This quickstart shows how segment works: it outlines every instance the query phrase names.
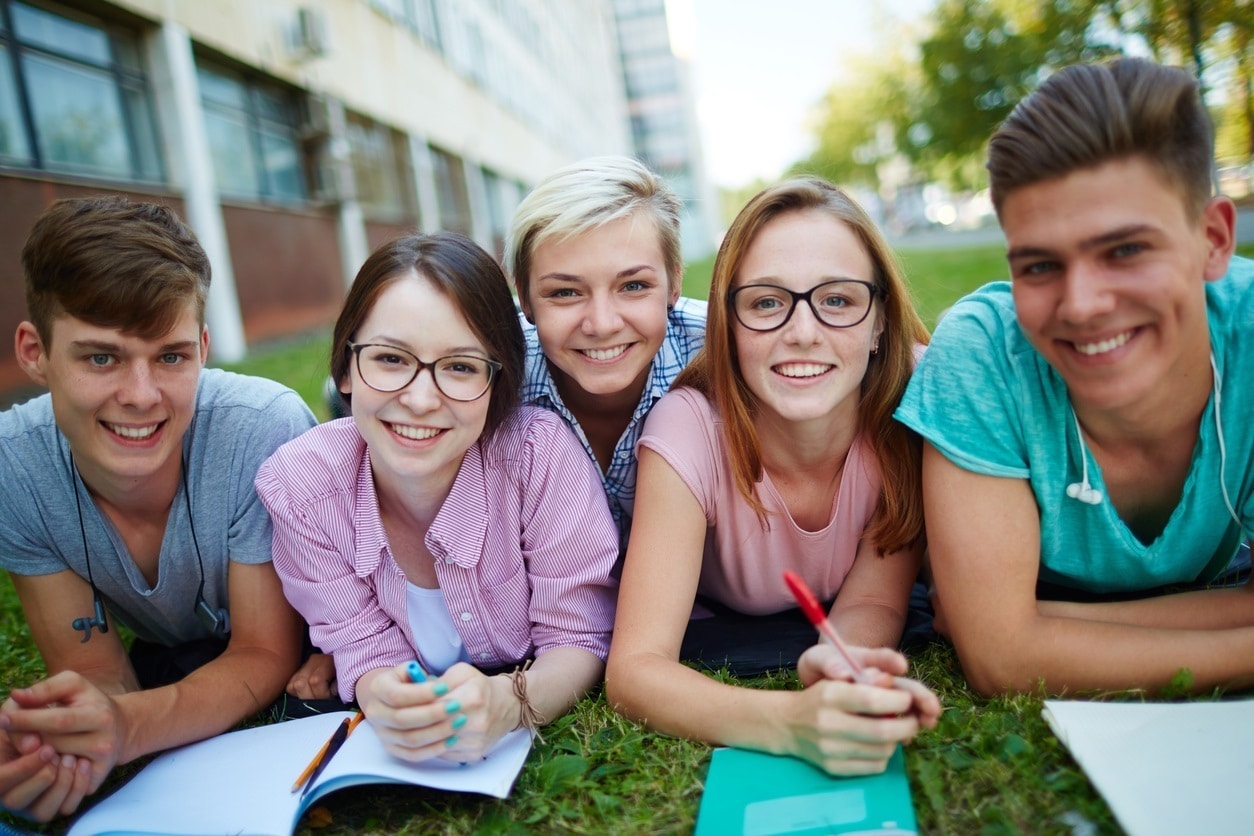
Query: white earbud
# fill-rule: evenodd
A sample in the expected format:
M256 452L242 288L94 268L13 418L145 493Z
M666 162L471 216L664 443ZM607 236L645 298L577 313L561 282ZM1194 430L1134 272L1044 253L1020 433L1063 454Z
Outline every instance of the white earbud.
M1073 409L1073 420L1080 447L1080 454L1082 469L1082 477L1080 482L1071 484L1066 487L1066 496L1088 505L1096 506L1102 503L1103 497L1101 493L1090 484L1087 471L1087 450L1078 418Z
M1092 487L1086 480L1078 483L1072 483L1066 487L1066 495L1070 498L1075 499L1083 503L1091 505L1099 505L1103 500L1101 492Z

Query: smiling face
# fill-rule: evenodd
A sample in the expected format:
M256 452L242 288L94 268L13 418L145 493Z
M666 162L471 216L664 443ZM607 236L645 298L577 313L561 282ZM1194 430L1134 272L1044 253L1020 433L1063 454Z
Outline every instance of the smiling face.
M436 387L429 368L424 368L406 387L394 392L379 392L365 384L354 359L340 389L351 396L352 416L369 448L376 482L379 492L400 491L403 485L421 490L448 490L467 450L478 440L484 428L492 391L471 402L459 402L444 396ZM409 352L428 363L453 354L492 359L453 301L428 279L412 272L391 281L353 336L354 343L391 345Z
M1211 201L1196 220L1190 218L1182 197L1149 162L1134 156L1017 189L1006 197L1000 218L1007 240L1017 317L1030 342L1064 379L1077 410L1155 409L1170 403L1182 382L1199 380L1209 388L1208 363L1209 342L1203 283L1225 274L1230 253L1231 219L1222 200Z
M586 399L588 395L619 399L633 409L644 387L646 376L666 334L668 305L678 300L678 288L671 291L655 224L645 215L630 215L568 239L544 241L533 251L529 292L522 305L536 327L541 346L550 363L559 390L568 401Z
M736 353L743 378L757 400L759 417L790 422L829 420L856 422L860 389L872 349L882 328L878 302L873 301L871 312L860 324L846 328L832 328L820 322L807 304L801 302L783 327L770 332L754 332L732 319ZM846 279L874 282L874 269L869 255L848 226L823 210L805 210L783 213L765 224L749 244L732 288L769 283L801 294L824 282Z
M141 479L141 486L161 482L153 477L177 475L181 461L181 442L194 414L198 376L208 354L208 331L201 325L195 304L189 301L169 332L152 340L124 333L118 329L93 325L66 313L53 318L46 345L30 322L20 324L15 342L19 360L33 379L49 388L57 426L67 438L78 469L87 485L98 491L108 486Z

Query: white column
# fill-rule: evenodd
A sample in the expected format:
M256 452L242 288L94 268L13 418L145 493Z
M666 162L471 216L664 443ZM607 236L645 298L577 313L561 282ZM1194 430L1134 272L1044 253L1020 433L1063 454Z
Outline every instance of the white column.
M440 229L440 215L438 191L436 187L431 151L425 137L417 134L408 134L408 140L414 183L415 193L418 205L420 228L424 233L431 233Z
M348 139L346 116L343 104L339 99L327 96L326 103L329 134L327 147L328 163L337 201L337 233L341 259L341 265L345 286L350 286L357 272L368 256L370 251L363 212L357 197L355 181L351 161L351 150Z
M183 189L187 220L210 259L213 275L207 302L206 317L212 334L212 353L216 359L228 362L238 361L245 356L247 348L228 242L205 128L191 41L186 29L167 18L147 44L154 69L152 80L172 181Z
M471 216L472 239L490 253L494 251L491 226L490 208L486 192L486 182L480 166L463 157L463 167Z

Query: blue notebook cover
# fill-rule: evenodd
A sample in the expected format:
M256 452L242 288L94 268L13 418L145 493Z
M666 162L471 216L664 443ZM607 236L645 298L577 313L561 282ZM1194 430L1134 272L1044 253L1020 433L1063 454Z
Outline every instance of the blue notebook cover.
M730 748L714 750L696 823L695 836L794 834L808 836L822 834L875 834L879 836L901 836L918 833L902 751L899 746L888 762L885 772L874 776L839 778L830 776L800 760Z

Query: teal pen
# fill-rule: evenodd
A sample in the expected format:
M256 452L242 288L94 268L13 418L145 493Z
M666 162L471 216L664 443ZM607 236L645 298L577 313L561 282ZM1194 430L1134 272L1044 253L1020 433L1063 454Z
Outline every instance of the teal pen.
M427 676L419 662L412 661L407 664L407 673L412 683L425 683L427 680Z

